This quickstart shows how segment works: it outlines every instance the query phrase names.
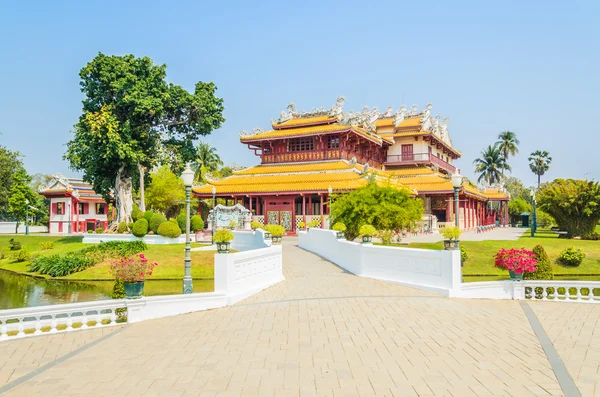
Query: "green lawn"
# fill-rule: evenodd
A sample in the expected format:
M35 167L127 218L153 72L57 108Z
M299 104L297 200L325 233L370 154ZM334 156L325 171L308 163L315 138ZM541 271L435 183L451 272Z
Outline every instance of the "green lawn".
M0 236L0 249L6 253L7 258L0 260L0 268L30 275L40 275L28 271L29 261L18 263L11 258L12 252L7 250L9 246L8 241L13 237L23 245L30 253L44 255L64 253L83 248L88 245L82 243L82 237L21 236ZM184 272L184 243L175 245L149 245L147 250L143 252L149 260L159 263L149 279L182 279ZM192 251L192 277L196 279L212 279L214 274L213 263L215 251ZM108 273L109 263L102 263L78 273L72 274L63 278L74 280L113 280L112 276ZM40 241L54 241L54 248L50 250L41 250Z
M490 275L506 276L507 271L494 267L493 255L502 248L521 248L532 249L535 245L540 244L544 247L552 262L554 274L567 276L584 275L597 276L600 280L600 241L591 241L559 239L557 235L548 230L539 229L534 238L530 238L530 232L526 231L520 239L513 241L483 241L479 242L467 241L459 243L467 250L468 259L463 268L463 276ZM568 247L574 247L582 249L586 253L586 257L579 267L568 267L557 264L556 260L560 252ZM409 247L433 249L439 250L443 249L443 242L437 243L409 243Z

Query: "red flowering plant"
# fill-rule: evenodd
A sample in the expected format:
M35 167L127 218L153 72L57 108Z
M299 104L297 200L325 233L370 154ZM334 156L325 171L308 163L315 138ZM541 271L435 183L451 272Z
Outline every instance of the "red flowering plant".
M511 271L516 274L521 274L525 272L535 272L537 263L536 255L532 252L523 248L519 249L512 248L511 250L502 249L497 252L494 257L495 261L495 266L507 270Z
M145 280L145 278L151 275L154 267L158 265L156 262L150 263L146 257L142 254L138 254L133 257L120 258L112 261L110 267L110 273L117 279L127 283L140 282Z

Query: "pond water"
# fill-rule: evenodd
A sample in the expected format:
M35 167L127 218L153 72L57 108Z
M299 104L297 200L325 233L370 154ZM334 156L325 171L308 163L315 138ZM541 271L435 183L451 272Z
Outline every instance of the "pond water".
M41 279L5 271L0 269L0 310L67 303L85 302L110 298L114 282L110 281L101 281L87 282ZM180 294L182 290L182 280L152 280L145 283L144 292L145 296L159 295ZM193 280L194 292L213 292L215 283L211 280Z

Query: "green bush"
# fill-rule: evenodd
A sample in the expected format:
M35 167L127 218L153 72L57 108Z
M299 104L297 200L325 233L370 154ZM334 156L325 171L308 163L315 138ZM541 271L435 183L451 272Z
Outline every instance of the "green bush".
M164 237L172 238L176 238L180 236L182 234L181 230L177 224L176 219L175 222L164 222L159 225L157 232L160 235Z
M195 215L191 217L190 222L190 228L192 232L195 232L200 231L204 229L204 222L201 216L199 215Z
M251 223L251 228L254 230L258 229L263 227L263 226L260 222L256 222L254 221L252 222Z
M7 250L5 248L1 248L3 249L0 249L0 260L5 259L7 258L8 254L7 255Z
M233 240L235 236L234 235L230 230L226 229L222 229L217 231L214 235L214 241L219 243L228 242L232 241Z
M12 251L16 251L21 249L21 243L15 240L13 239L15 238L11 238L9 241L10 250Z
M461 230L456 226L448 226L443 228L442 233L443 237L448 240L458 240L461 234Z
M98 234L102 234L104 231L105 230L101 227L97 227L99 228L96 228L95 232Z
M144 237L148 232L148 221L144 218L142 217L135 222L133 227L132 230L132 234L137 237Z
M29 260L31 255L30 254L27 249L23 247L22 249L21 249L15 253L14 253L13 257L16 262L24 262Z
M332 230L340 232L345 232L346 230L346 226L344 223L340 222L336 222L332 227Z
M306 225L305 222L301 221L299 222L298 223L298 228L302 230L305 229ZM252 224L257 223L260 225L260 223L256 222L252 222ZM253 228L254 230L254 227Z
M176 219L179 227L182 231L185 231L186 229L186 214L182 212L182 213L179 214ZM190 224L190 228L191 230L191 226Z
M264 227L264 230L268 232L273 236L278 237L283 236L284 233L285 235L285 229L282 225L269 224Z
M128 222L128 230L131 230L133 228L134 222L130 222L129 224Z
M362 236L374 236L376 233L376 229L371 225L362 225L359 230L359 235Z
M49 250L54 248L54 242L52 241L42 241L39 243L42 250Z
M128 226L126 222L124 221L123 221L119 223L117 228L117 232L120 234L126 233L128 229Z
M461 263L464 264L468 259L468 255L465 248L461 245L460 247L461 259Z
M136 221L143 217L144 215L144 214L140 209L138 205L134 203L132 209L131 216L134 221Z
M590 234L582 236L581 239L584 240L590 240L595 241L600 240L600 234L595 232Z
M529 280L550 280L554 279L551 263L547 254L543 246L538 244L532 250L535 255L538 262L536 266L535 272L526 272L523 274L523 278Z
M150 222L150 221L154 214L152 211L145 211L143 214L143 218Z
M119 279L116 279L114 284L112 293L111 298L114 299L121 299L125 297L126 295L124 288L123 281Z
M87 233L89 234L93 234L94 232L94 230L88 230Z
M167 222L167 220L164 215L158 213L153 215L149 222L149 229L152 231L156 234L158 233L158 229L161 224L165 222Z
M310 228L315 228L319 226L320 224L320 220L316 219L312 219L314 220L309 221L307 226Z
M566 266L579 266L582 262L586 255L581 249L577 249L573 247L568 247L560 253L558 258L558 262Z
M389 230L384 230L377 232L377 236L381 239L383 245L384 245L388 246L392 244L393 237L394 235L393 231Z

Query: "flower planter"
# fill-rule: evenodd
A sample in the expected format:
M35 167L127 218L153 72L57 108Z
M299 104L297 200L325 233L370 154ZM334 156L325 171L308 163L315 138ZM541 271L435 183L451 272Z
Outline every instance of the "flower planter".
M141 281L137 282L124 282L123 284L127 300L128 299L138 299L142 297L143 290L144 286L144 281Z
M281 244L282 238L282 236L272 236L272 243L275 244Z
M269 232L265 232L264 234L264 238L265 240L270 239L271 239L271 233Z
M220 253L230 253L230 242L216 242L217 248L217 252Z
M336 232L337 239L343 239L344 237L344 232Z
M444 240L444 249L447 250L459 250L460 248L459 244L459 240Z
M523 273L518 274L510 270L509 271L510 279L514 281L522 281L523 279Z
M372 236L368 236L364 235L366 236L362 236L362 243L365 244L371 244L372 242Z

